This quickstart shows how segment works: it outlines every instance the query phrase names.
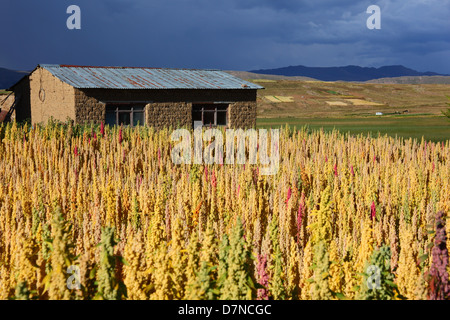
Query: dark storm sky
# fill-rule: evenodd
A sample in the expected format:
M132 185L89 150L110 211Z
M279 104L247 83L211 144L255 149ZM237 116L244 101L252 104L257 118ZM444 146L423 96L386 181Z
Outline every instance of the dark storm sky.
M357 65L378 67L384 65L401 64L420 71L432 71L450 74L450 0L382 0L378 1L320 0L291 1L287 0L162 0L2 0L0 23L2 38L0 50L0 66L13 69L30 70L40 63L91 65L204 68L231 70L246 70L281 67L291 65L322 66L334 66ZM378 5L381 9L381 30L369 30L366 26L367 15L366 10L369 5ZM81 30L67 30L67 7L73 4L81 7Z

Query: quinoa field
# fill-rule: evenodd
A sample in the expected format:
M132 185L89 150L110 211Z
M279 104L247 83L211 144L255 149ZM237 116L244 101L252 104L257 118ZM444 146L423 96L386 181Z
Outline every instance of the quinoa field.
M329 131L282 128L279 135L280 169L273 175L261 175L258 165L198 164L174 164L171 158L171 130L154 131L147 127L130 128L61 124L36 125L0 124L0 299L152 299L163 300L264 299L287 300L362 299L448 299L450 295L447 234L450 230L450 140L433 142L418 139L344 134L334 130Z

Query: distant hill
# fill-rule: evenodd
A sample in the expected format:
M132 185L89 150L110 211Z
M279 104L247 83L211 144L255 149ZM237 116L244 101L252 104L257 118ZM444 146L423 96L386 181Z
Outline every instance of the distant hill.
M265 69L249 71L250 72L258 74L265 74L285 76L296 76L312 78L323 81L355 81L362 82L376 79L409 76L407 77L430 76L448 76L448 75L431 72L419 72L400 65L384 66L379 68L354 66L334 67L307 67L299 65L300 66L292 66L274 69Z
M285 76L281 75L263 74L259 74L250 72L242 71L233 71L229 70L231 71L224 71L234 76L240 78L244 80L253 80L257 79L272 80L293 80L308 81L312 81L317 80L312 78L299 76Z
M11 70L3 68L0 68L0 89L6 89L10 87L20 80L23 77L29 73L28 71L19 71Z
M388 78L383 78L367 81L367 83L390 84L450 84L450 76L404 76L400 77Z

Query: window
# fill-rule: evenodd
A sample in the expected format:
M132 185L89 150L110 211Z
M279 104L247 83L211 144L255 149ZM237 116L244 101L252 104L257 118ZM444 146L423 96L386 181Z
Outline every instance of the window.
M196 123L200 123L204 126L226 126L228 123L227 111L228 109L228 104L194 104L192 108L192 112L193 112L192 116L194 124L194 128Z
M111 125L132 125L130 126L145 125L144 110L144 106L140 105L106 105L106 116L105 123Z

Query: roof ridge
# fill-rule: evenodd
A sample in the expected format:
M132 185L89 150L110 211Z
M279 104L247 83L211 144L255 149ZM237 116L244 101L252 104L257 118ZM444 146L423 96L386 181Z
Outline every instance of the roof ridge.
M188 68L177 68L155 67L142 67L120 66L99 66L77 65L55 64L41 64L38 66L43 67L49 67L70 68L88 68L109 69L142 69L163 70L181 70L214 71L224 71L220 69L210 69Z

